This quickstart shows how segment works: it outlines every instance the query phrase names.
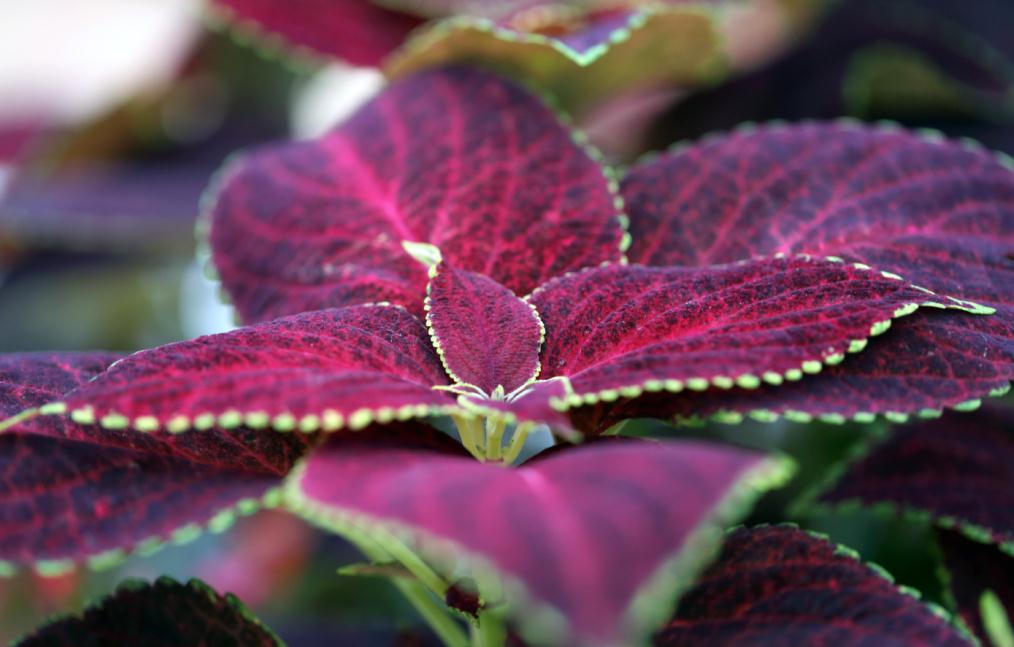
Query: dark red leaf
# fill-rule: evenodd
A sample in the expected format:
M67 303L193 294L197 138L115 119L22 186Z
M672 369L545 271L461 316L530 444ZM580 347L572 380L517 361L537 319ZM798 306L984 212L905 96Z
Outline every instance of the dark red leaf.
M474 386L489 396L500 386L500 396L508 395L536 378L540 370L539 353L544 333L541 321L531 305L515 296L510 290L486 277L456 269L441 262L430 282L426 304L427 320L433 341L448 373L456 383Z
M550 110L522 89L488 73L466 68L451 68L417 75L392 85L332 133L316 141L295 143L245 156L229 167L211 210L211 242L215 264L242 317L249 321L344 304L388 300L421 312L427 273L403 248L403 241L437 245L444 259L457 268L487 275L518 294L525 294L553 275L620 258L624 233L611 180Z
M313 440L313 436L241 429L214 429L188 435L148 434L72 424L63 417L45 416L18 421L0 434L0 546L0 572L12 569L12 563L32 563L43 572L56 572L86 559L96 566L107 564L138 544L149 550L170 539L181 541L192 538L205 523L217 531L226 528L235 516L232 507L246 513L256 508L258 499L278 500L273 491ZM62 396L65 390L85 383L116 356L111 354L46 354L0 355L0 413L10 413L44 404Z
M761 127L743 130L670 153L635 168L624 181L623 190L631 220L630 260L655 265L705 265L782 252L840 257L902 275L909 281L944 294L991 303L1014 303L1014 265L1008 255L1014 252L1014 173L1001 160L970 145L909 134L901 130L835 123Z
M610 425L624 419L648 416L681 419L706 417L733 424L747 418L768 422L782 417L802 423L818 418L833 423L853 419L859 422L872 422L877 414L885 414L893 421L903 422L911 416L939 416L945 408L970 409L979 405L981 397L1006 393L1014 370L1014 324L1014 317L969 317L962 313L918 313L871 342L865 351L836 366L827 366L819 373L799 382L787 382L781 385L765 384L755 390L738 389L663 397L659 396L599 404L591 411L575 411L586 419L577 427L588 430Z
M842 362L846 353L861 349L867 338L885 331L893 318L909 314L920 305L956 304L875 272L842 263L799 258L759 260L705 268L647 268L635 265L597 268L552 281L530 296L547 329L540 378L567 377L572 393L566 400L570 406L637 396L645 392L702 391L710 386L756 388L764 381L801 378L803 374L820 372L822 365Z
M113 594L85 611L82 615L59 618L18 642L19 647L101 647L113 645L144 645L154 647L211 647L216 646L271 647L282 645L281 641L267 628L260 623L242 603L230 594L222 596L200 581L190 580L185 586L165 576L150 584L139 580L132 580L122 583Z
M248 34L264 39L265 44L271 44L271 37L281 37L290 45L307 50L317 55L339 58L359 66L377 66L386 55L399 46L411 30L422 22L405 14L385 9L367 0L213 0L228 24L233 22L244 36Z
M652 264L705 264L780 252L797 252L836 256L896 274L937 292L986 304L998 311L989 318L971 318L939 313L920 314L859 357L796 386L712 396L699 404L698 414L724 410L736 416L756 411L760 418L782 413L838 418L888 412L903 414L958 405L1007 390L1014 373L1014 176L1007 163L970 145L909 134L899 130L838 123L762 127L704 141L635 168L624 182L634 237L631 259Z
M862 564L851 551L794 528L781 526L737 529L728 535L718 560L680 601L674 619L655 639L656 647L759 645L795 645L801 647L841 646L916 647L966 646L972 644L943 618L911 595L900 591L884 574Z
M120 354L107 352L57 353L41 353L0 354L0 422L27 409L38 407L59 397L103 371L112 363L120 358Z
M413 447L409 440L391 441L385 433L364 438L356 435L336 435L310 457L295 483L294 506L314 522L340 531L349 518L411 532L413 545L451 581L470 576L481 586L489 581L488 564L504 575L506 605L525 629L541 629L543 642L550 636L584 645L628 643L620 639L652 630L670 609L675 580L687 581L711 554L718 527L740 513L759 488L769 486L784 477L783 468L752 452L701 443L601 443L573 449L516 469L483 464L464 456ZM661 568L677 557L680 565L659 581ZM652 594L640 599L624 617L636 595L650 588ZM556 613L534 609L532 602L550 606ZM486 601L499 598L480 590Z
M431 386L447 384L447 379L421 322L401 307L375 305L317 311L147 350L131 356L63 398L75 422L97 422L110 429L131 426L143 431L165 428L175 432L196 428L248 426L307 431L361 428L376 420L382 422L429 415L454 402L449 395L432 390Z
M957 610L965 622L986 646L1001 647L991 641L985 629L981 601L985 591L991 591L1005 611L1008 618L1014 618L1014 556L993 545L973 540L958 532L943 529L936 531L943 557L947 584Z
M886 504L889 508L929 515L943 525L958 526L997 542L1014 542L1014 410L995 405L970 415L951 413L936 421L896 428L886 439L869 447L859 458L848 464L827 489L815 498L819 505L841 505L847 502L869 505Z

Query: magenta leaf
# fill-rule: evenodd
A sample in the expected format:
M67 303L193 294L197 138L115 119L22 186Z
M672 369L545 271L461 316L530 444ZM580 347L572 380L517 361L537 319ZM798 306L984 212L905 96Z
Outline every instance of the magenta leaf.
M429 415L454 404L450 397L431 388L448 382L421 321L400 307L377 305L316 311L136 353L62 398L74 421L116 429L131 426L144 432L164 428L176 433L191 428L273 427L283 431L335 430L342 427L361 428L376 420L382 422Z
M710 386L756 388L764 381L800 379L804 373L818 373L824 364L840 363L847 353L861 349L867 338L888 329L891 319L909 314L921 305L954 306L956 302L927 293L900 281L844 263L803 258L779 258L702 268L648 268L640 266L613 266L585 271L549 282L530 296L547 329L540 378L566 377L572 392L560 406L573 406L656 392L701 391Z
M941 525L958 528L974 536L1000 543L1014 544L1014 430L1014 410L999 406L985 408L974 414L948 414L939 420L896 428L886 439L869 447L836 476L829 487L815 497L816 505L838 507L845 504L880 505L892 510L928 515Z
M212 429L196 435L140 434L132 430L112 430L72 424L63 417L43 416L12 421L0 435L0 489L5 493L0 503L0 571L13 569L13 564L31 563L43 573L58 572L84 560L97 567L107 565L138 545L149 551L169 540L183 541L194 537L203 525L223 531L234 517L233 508L244 514L256 508L258 500L277 501L277 486L314 439L308 434L285 435L248 429ZM117 356L107 353L49 354L0 355L0 414L8 414L47 403L62 396L64 391L87 382Z
M710 556L720 526L741 513L760 487L770 486L785 477L784 467L750 451L690 442L666 443L635 442L596 443L562 452L515 470L481 464L461 454L413 446L411 432L401 440L388 434L335 436L310 457L293 481L292 506L317 524L342 531L351 520L361 528L386 528L405 537L449 582L471 576L487 601L496 601L482 585L501 574L504 602L525 631L539 627L542 639L587 645L615 644L652 630L670 609L676 581L691 577Z
M954 605L967 625L986 646L1000 647L1001 643L993 643L987 630L983 617L992 610L983 608L983 595L992 595L1003 609L1007 619L1014 618L1014 556L1004 552L996 546L971 539L958 532L947 530L938 530L937 535L943 558L945 578Z
M381 300L402 304L421 314L426 278L425 269L404 250L403 242L436 245L445 260L457 268L487 275L518 294L526 294L549 278L575 269L620 259L624 233L613 184L596 161L547 107L522 89L488 73L465 67L423 73L393 84L336 130L316 141L289 144L248 155L229 166L210 212L210 239L215 265L241 316L251 322L308 310Z
M935 611L899 589L880 572L861 564L854 552L792 527L739 528L728 535L719 558L681 599L673 620L654 638L656 647L758 645L796 645L802 647L876 645L886 647L919 647L966 646L972 644Z
M427 321L433 341L448 373L459 386L474 385L482 394L491 395L498 390L500 397L510 395L536 378L539 372L539 352L544 333L542 323L531 305L515 296L511 291L487 277L457 269L442 263L437 266L428 288Z
M1014 251L1014 174L1002 160L970 145L914 135L895 129L839 123L748 128L669 153L635 168L623 182L634 242L628 253L631 261L655 265L709 265L782 252L837 256L901 275L915 283L944 294L992 303L1014 302L1014 266L1007 255Z
M336 57L360 66L376 66L393 50L401 44L411 30L420 24L419 20L403 14L385 9L365 0L212 0L227 24L233 26L244 36L251 35L270 46L279 36L290 45L318 56Z
M709 396L694 414L722 413L730 421L747 414L768 419L782 414L805 419L817 416L866 418L878 413L900 415L959 406L1006 391L1014 375L1014 266L1014 176L1006 162L968 144L909 134L899 130L838 123L763 127L705 140L636 167L623 183L634 242L629 254L632 260L652 264L700 265L780 252L830 255L871 266L949 296L973 300L997 311L992 317L972 318L940 313L921 314L875 344L859 357L802 384ZM673 402L673 411L685 412L690 408Z
M120 354L107 352L53 353L40 352L0 355L0 423L26 410L40 406L82 384L103 371L112 363L120 358Z
M758 388L658 396L606 403L572 412L585 418L578 427L591 430L629 418L646 417L673 418L677 421L706 417L733 424L748 418L760 421L773 421L782 417L803 423L818 419L836 424L851 419L860 422L872 422L877 414L886 414L892 421L903 422L913 416L939 417L945 408L969 409L978 406L983 395L1001 395L1009 390L1010 375L1014 374L1014 326L997 316L969 317L963 313L940 312L912 317L870 342L869 348L839 365L829 366L802 381L762 385Z
M152 583L132 579L121 583L113 594L87 609L79 616L68 616L54 620L16 643L20 647L95 647L138 644L155 647L231 645L249 647L273 647L282 645L281 641L267 628L232 594L220 595L202 582L194 579L183 585L167 577L162 577Z

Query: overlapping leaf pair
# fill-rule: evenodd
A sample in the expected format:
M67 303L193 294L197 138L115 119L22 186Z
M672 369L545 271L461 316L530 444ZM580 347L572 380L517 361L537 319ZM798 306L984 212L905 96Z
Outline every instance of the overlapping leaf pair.
M711 0L666 0L649 4L635 0L544 0L416 2L349 0L338 3L315 0L213 0L216 16L241 36L270 49L281 49L286 55L298 50L314 59L337 59L364 66L380 66L390 78L403 78L422 70L457 63L479 64L528 82L552 93L563 106L580 109L626 90L678 85L690 87L713 81L729 70L729 56L721 39L731 12L740 3ZM791 2L780 9L791 16Z
M235 505L242 511L278 485L304 451L315 449L289 482L287 503L310 518L352 537L378 558L422 554L412 574L436 593L446 592L463 556L488 603L501 588L528 636L593 644L647 636L670 613L672 596L685 589L716 547L716 532L736 519L753 494L785 478L784 469L753 452L689 443L606 442L560 452L511 471L481 465L417 419L450 414L473 454L502 460L501 437L542 423L565 435L593 435L628 417L706 415L845 419L965 408L1008 387L1014 365L1010 251L1014 237L1014 176L1001 160L967 146L851 124L775 126L743 131L672 152L633 168L620 188L546 107L515 85L474 69L448 68L399 81L332 134L239 158L224 174L209 214L211 252L219 274L245 320L264 323L138 353L102 370L111 357L8 357L6 415L37 406L5 423L0 468L13 496L1 507L0 556L11 561L109 559L112 551L193 535L195 524L225 528ZM38 463L54 474L54 457L67 459L59 487L37 488ZM317 448L322 433L346 427L370 432L335 436Z

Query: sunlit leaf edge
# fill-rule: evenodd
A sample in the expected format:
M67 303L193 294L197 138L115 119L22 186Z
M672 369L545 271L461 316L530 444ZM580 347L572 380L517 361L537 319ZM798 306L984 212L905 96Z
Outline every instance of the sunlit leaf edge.
M402 548L406 545L417 545L420 555L450 573L456 561L459 567L453 573L460 574L462 567L483 588L483 582L501 582L500 587L511 601L508 608L500 610L518 623L518 631L525 640L535 645L565 644L573 637L565 617L551 606L533 599L520 579L503 573L484 556L412 525L382 520L356 512L346 512L315 503L301 493L299 484L306 467L304 458L290 473L283 488L283 507L318 527L343 536L355 543L373 543L386 550L386 543L392 538ZM745 472L729 489L708 518L689 534L681 550L661 560L660 565L634 595L623 620L623 632L642 641L660 627L669 616L678 597L691 587L697 575L705 569L717 555L725 528L745 516L761 495L788 483L796 472L795 461L783 454L769 454L756 465Z

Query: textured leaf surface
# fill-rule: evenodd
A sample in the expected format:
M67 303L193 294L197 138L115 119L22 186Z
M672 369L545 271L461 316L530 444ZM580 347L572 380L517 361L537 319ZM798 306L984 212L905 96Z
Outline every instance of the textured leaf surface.
M822 362L838 363L853 344L881 331L890 319L913 311L918 305L938 298L876 273L841 263L793 258L760 260L705 268L649 268L629 265L598 268L552 281L530 296L547 329L541 378L567 376L575 394L614 391L613 395L636 396L642 391L702 390L711 384L729 388L736 384L756 388L765 374L798 376L819 371Z
M725 65L716 17L706 6L660 5L652 8L628 12L581 13L574 25L552 24L545 29L556 34L549 36L534 32L531 25L466 17L451 18L419 31L385 63L385 70L391 77L400 78L424 69L459 62L483 65L546 91L572 111L599 99L633 88L658 85L694 86L711 80L723 73Z
M487 277L449 267L444 263L439 266L428 288L427 321L448 373L458 382L478 386L485 394L491 394L499 386L508 394L535 378L539 371L539 352L543 334L542 323L530 305L516 296L511 291Z
M1014 556L1003 552L995 546L972 540L958 532L947 530L937 530L937 538L943 557L948 587L958 611L967 625L980 639L984 645L993 645L984 629L980 599L986 590L993 591L1005 609L1008 618L1014 618Z
M251 504L276 486L312 441L312 436L239 429L227 430L215 429L188 435L148 434L72 424L63 417L47 416L22 421L0 433L0 512L0 562L35 563L55 568L60 564L105 556L145 543L150 549L174 536L181 540L194 534L197 526L211 522L221 529L231 518L227 510L246 500ZM0 413L9 414L57 399L68 389L86 382L117 356L112 354L85 353L77 354L29 354L0 356Z
M886 440L871 447L865 455L849 465L835 482L817 498L818 503L826 505L854 501L869 505L886 502L902 509L923 511L943 523L971 525L998 542L1014 542L1014 410L994 405L973 414L949 414L940 420L897 428Z
M65 401L78 420L93 419L108 427L136 426L144 430L165 427L172 431L213 426L271 425L284 430L366 426L372 419L427 415L433 408L454 403L447 395L431 390L432 386L448 382L422 323L404 309L393 306L355 306L347 308L316 311L136 353L66 396Z
M487 275L519 294L526 294L546 279L573 270L620 258L623 231L610 180L551 111L522 89L488 73L460 67L424 73L394 84L337 129L319 140L266 149L241 159L228 169L211 212L211 243L216 266L241 315L249 322L341 304L386 300L421 310L427 273L402 247L403 240L437 245L444 259L457 268Z
M737 422L746 416L766 422L781 417L804 422L817 417L834 423L850 419L869 423L876 414L886 414L896 421L915 415L938 415L945 408L971 406L988 393L1005 393L1014 370L1014 327L998 316L970 316L959 312L919 312L870 342L864 351L799 382L788 382L778 385L763 384L759 388L657 396L599 404L591 411L574 412L597 420L580 428L612 425L622 419L647 416L682 419L711 416L723 421Z
M310 457L295 484L296 506L313 521L333 528L354 517L412 530L415 542L438 567L451 569L454 558L469 555L489 563L506 576L509 600L521 623L537 624L537 612L523 604L522 589L531 601L551 605L570 622L570 640L585 645L617 643L623 632L624 615L633 598L669 558L681 554L677 577L689 577L708 556L716 538L714 524L728 523L751 498L751 490L776 478L781 470L758 454L732 448L696 443L602 443L564 451L514 470L479 463L467 457L413 447L407 440L392 440L389 434L369 436L336 436ZM625 629L652 630L642 624L668 611L675 588L668 578L654 596Z
M213 0L228 22L236 23L241 30L259 36L280 37L290 45L306 49L318 55L336 57L360 66L376 66L389 53L401 44L411 30L420 24L418 20L406 15L385 9L365 0Z
M801 384L749 393L738 392L700 402L702 414L721 409L739 414L755 410L849 417L887 412L908 413L957 405L1007 388L1014 375L1014 246L1014 174L995 157L955 142L931 140L896 130L841 124L813 124L781 127L770 126L711 139L637 167L624 182L634 238L630 259L651 264L705 264L785 251L837 256L898 274L926 288L997 308L995 316L970 318L940 313L920 313L860 356Z
M119 586L115 593L88 609L79 617L64 617L44 626L16 644L20 647L100 647L106 645L144 644L159 647L230 645L256 647L272 647L283 644L266 628L232 595L221 596L201 582L194 579L183 585L166 576L154 582L129 581Z
M0 422L25 410L42 405L80 385L104 370L122 355L115 353L98 351L77 353L24 353L0 355Z
M964 646L971 644L944 620L912 596L904 593L881 574L858 561L851 552L837 547L826 540L789 527L762 527L753 529L738 529L728 535L719 558L680 601L675 617L655 639L657 647L791 644L803 647L876 645L886 647Z
M993 303L1014 302L1014 265L1008 255L1014 252L1014 174L995 157L956 142L931 140L901 131L837 123L761 127L710 139L636 167L623 183L634 242L629 252L630 261L656 265L705 265L782 252L837 256L901 275L914 283L944 294Z

